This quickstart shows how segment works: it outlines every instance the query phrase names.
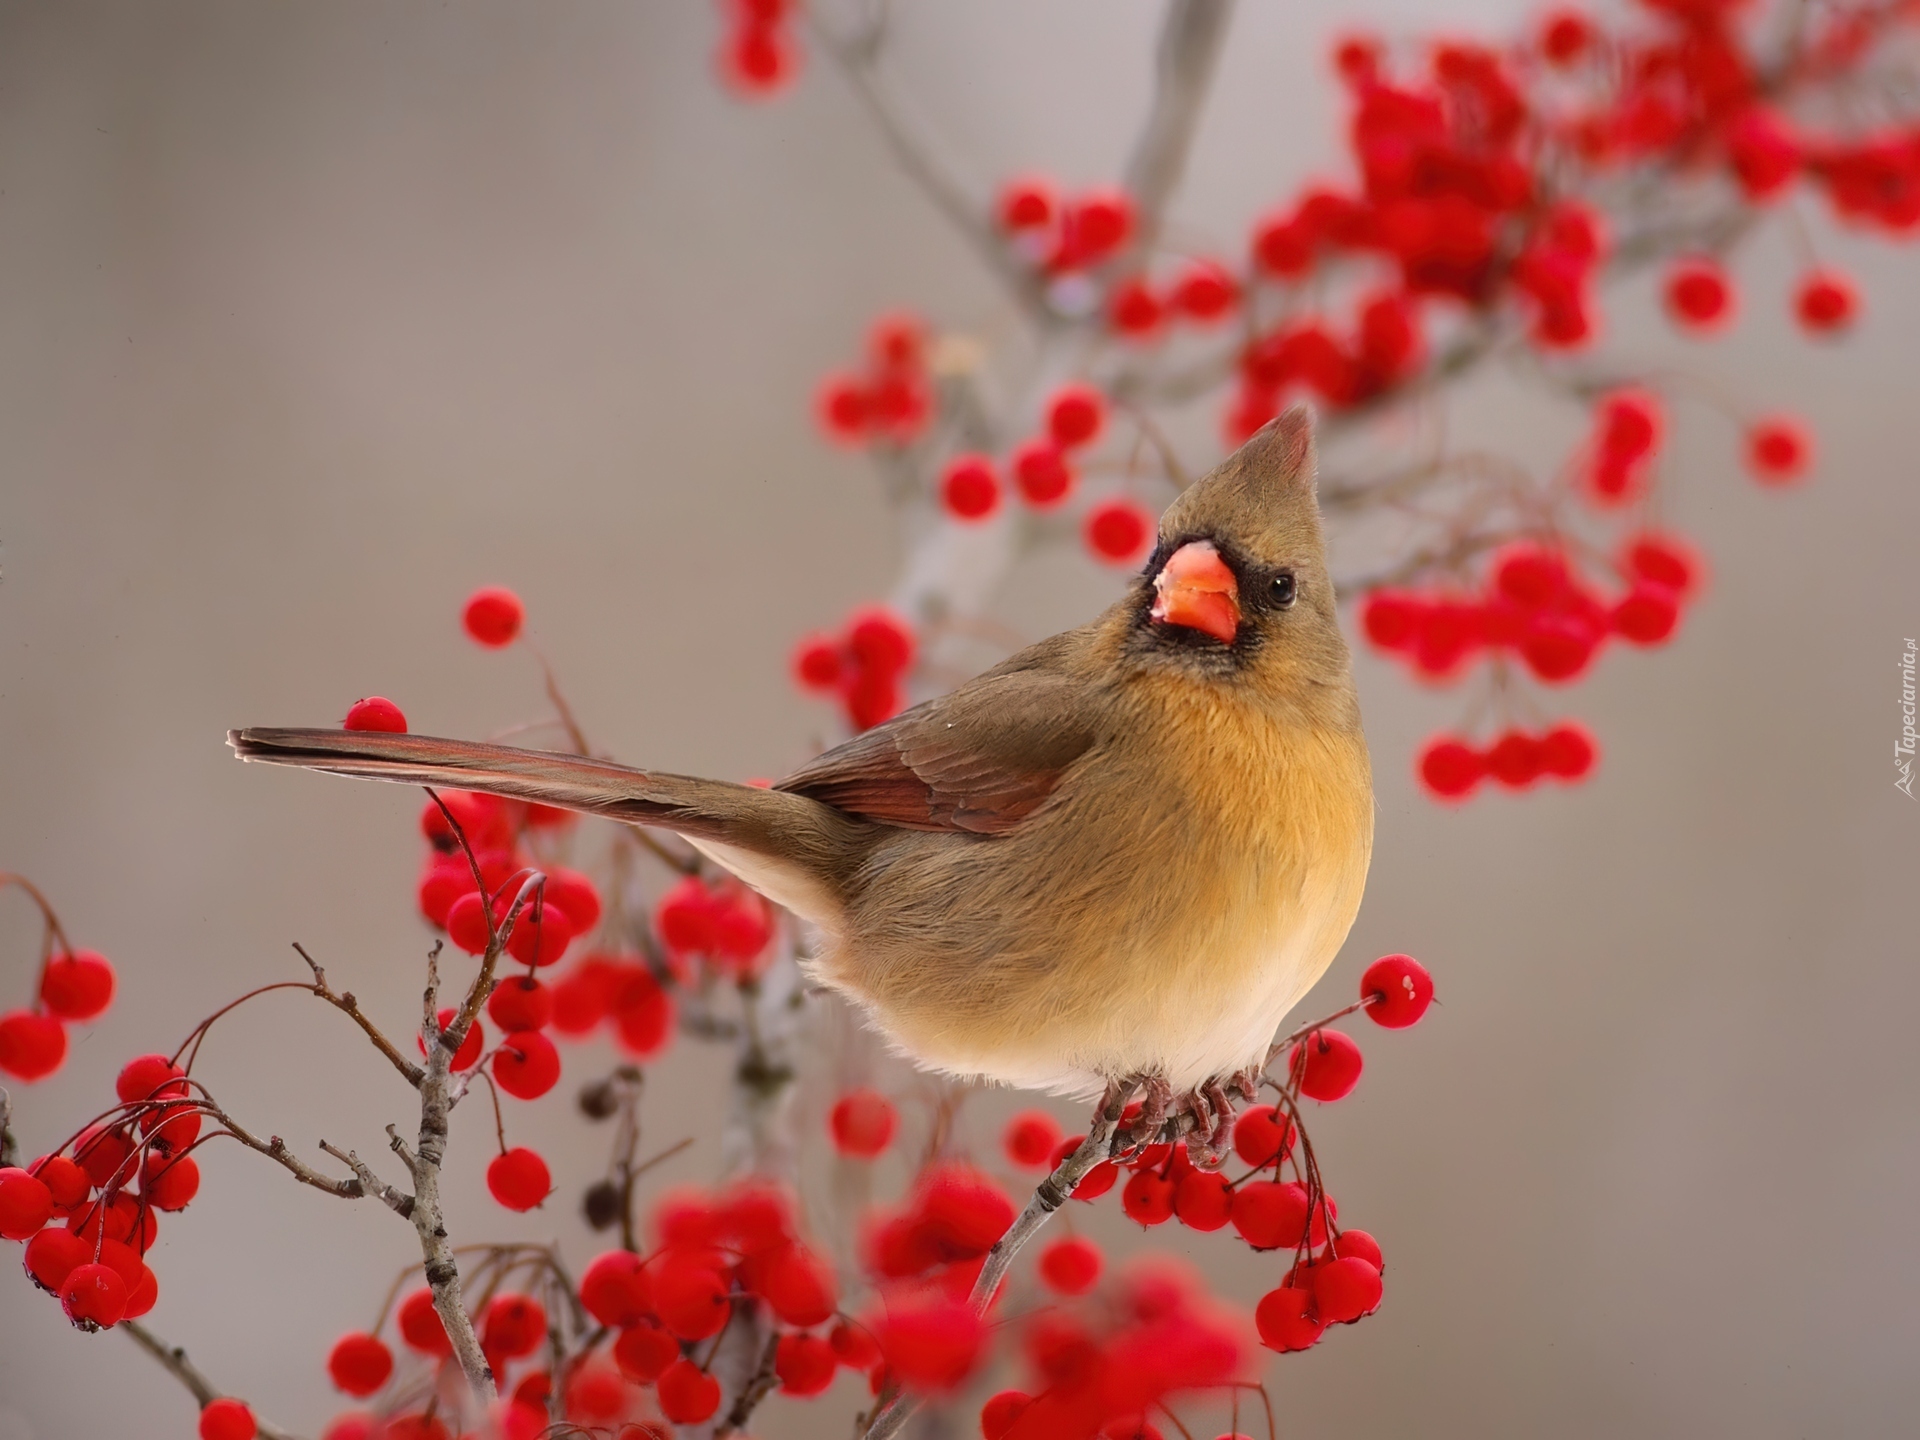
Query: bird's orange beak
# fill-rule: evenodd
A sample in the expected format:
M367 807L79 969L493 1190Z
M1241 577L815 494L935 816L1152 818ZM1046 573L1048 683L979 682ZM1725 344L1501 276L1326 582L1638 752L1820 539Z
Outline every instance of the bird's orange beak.
M1151 612L1152 620L1198 630L1226 643L1234 642L1240 619L1236 578L1210 541L1193 541L1177 549L1153 581L1156 593Z

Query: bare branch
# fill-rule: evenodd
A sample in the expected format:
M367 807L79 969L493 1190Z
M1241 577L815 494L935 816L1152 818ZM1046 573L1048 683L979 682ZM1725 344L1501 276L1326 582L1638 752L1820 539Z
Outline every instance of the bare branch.
M1232 13L1233 0L1169 0L1162 25L1157 55L1157 83L1153 103L1126 170L1124 186L1136 205L1137 223L1132 248L1135 255L1148 254L1157 239L1167 205L1181 178Z
M358 1179L363 1191L380 1199L403 1218L411 1216L414 1202L413 1197L380 1180L354 1151L341 1152L323 1139L320 1143L321 1150L348 1165Z
M222 1393L191 1363L182 1347L168 1346L136 1320L123 1320L116 1328L124 1332L157 1361L187 1389L202 1409L215 1400L223 1397ZM295 1440L294 1436L256 1416L257 1432L264 1440Z
M314 976L313 993L351 1018L361 1027L375 1046L403 1076L413 1088L419 1089L423 1074L421 1068L405 1056L358 1007L356 999L351 992L337 994L328 987L324 970L297 941L292 946L310 968Z

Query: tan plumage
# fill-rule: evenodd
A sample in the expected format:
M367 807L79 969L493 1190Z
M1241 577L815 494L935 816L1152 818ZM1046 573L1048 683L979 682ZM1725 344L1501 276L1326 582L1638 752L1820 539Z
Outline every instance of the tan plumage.
M361 732L252 729L229 737L240 757L368 777L501 793L672 830L823 932L815 976L859 1005L903 1052L925 1067L1067 1093L1096 1093L1108 1079L1154 1074L1182 1092L1260 1061L1282 1018L1333 960L1359 907L1373 840L1370 772L1314 501L1310 421L1299 409L1274 422L1167 509L1156 555L1125 597L1091 624L1035 644L948 695L919 706L825 754L768 791L505 747ZM1203 594L1210 581L1170 583L1177 573L1214 574L1233 600ZM1210 632L1224 603L1236 606L1222 640Z

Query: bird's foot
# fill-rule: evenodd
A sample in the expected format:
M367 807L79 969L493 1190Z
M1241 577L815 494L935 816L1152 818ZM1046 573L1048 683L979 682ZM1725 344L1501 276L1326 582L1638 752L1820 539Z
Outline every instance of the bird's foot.
M1217 1077L1182 1097L1182 1107L1191 1118L1192 1124L1185 1137L1189 1160L1198 1168L1213 1170L1224 1164L1230 1145L1235 1113L1226 1085Z
M1128 1160L1157 1140L1175 1103L1171 1087L1163 1075L1152 1074L1138 1077L1134 1083L1140 1091L1140 1110L1116 1130L1112 1154L1116 1161Z

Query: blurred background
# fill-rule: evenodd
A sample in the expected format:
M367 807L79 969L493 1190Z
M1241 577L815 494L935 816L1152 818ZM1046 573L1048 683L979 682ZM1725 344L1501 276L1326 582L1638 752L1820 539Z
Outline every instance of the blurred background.
M405 1026L427 937L413 910L416 795L234 765L222 737L235 723L332 723L363 693L393 696L420 732L480 735L545 713L533 660L468 644L457 613L476 584L511 584L595 744L630 761L732 778L781 772L832 735L832 715L790 687L789 647L892 585L901 541L868 465L818 442L808 408L819 375L854 355L872 313L907 304L948 328L987 324L1001 302L974 257L906 180L823 56L772 106L741 104L712 75L721 22L713 4L0 4L0 864L42 884L78 942L117 962L121 997L50 1082L15 1089L23 1146L38 1155L103 1106L126 1056L166 1048L234 992L303 973L288 944L300 940L377 1015ZM1347 948L1302 1015L1344 1004L1372 956L1406 949L1435 970L1442 1005L1415 1031L1365 1033L1367 1077L1314 1131L1342 1215L1386 1246L1387 1302L1378 1317L1265 1368L1289 1437L1885 1436L1912 1426L1920 1329L1920 1049L1910 1040L1920 808L1892 787L1902 639L1920 633L1914 374L1920 363L1920 254L1820 230L1821 255L1860 280L1865 317L1841 345L1809 345L1787 315L1796 255L1775 226L1738 259L1746 310L1728 340L1677 342L1638 290L1609 305L1609 354L1696 371L1757 406L1804 416L1821 446L1812 483L1780 495L1747 481L1725 422L1683 411L1672 450L1673 522L1711 554L1712 586L1672 647L1611 653L1563 705L1598 732L1605 758L1590 784L1443 809L1416 788L1411 755L1459 706L1363 651L1357 665L1379 788L1379 844L1366 905ZM322 1365L335 1334L371 1323L388 1278L418 1252L390 1213L308 1192L257 1155L209 1150L202 1198L163 1228L152 1327L281 1424L312 1435L338 1407ZM1089 186L1117 176L1148 98L1158 6L1146 0L901 4L892 75L977 193L1017 169ZM1504 35L1532 12L1507 0L1243 3L1172 216L1180 232L1237 255L1250 218L1339 161L1344 106L1324 57L1339 26ZM214 1033L198 1070L259 1131L375 1151L409 1097L335 1014L275 996ZM121 1336L75 1333L8 1260L0 1266L0 1440L192 1432L187 1394ZM493 1138L470 1110L454 1127L455 1232L560 1240L578 1260L596 1249L566 1194L525 1218L501 1212L478 1184ZM1000 617L1033 638L1090 614L1120 583L1070 545L1016 574ZM1489 388L1462 398L1459 430L1546 464L1579 425ZM607 1137L578 1117L566 1083L517 1122L563 1179L598 1174ZM696 1133L723 1061L682 1043L648 1097L655 1141ZM1155 1231L1246 1305L1276 1280L1231 1239ZM844 1436L862 1389L847 1376L824 1404L769 1403L754 1428L765 1436ZM0 1009L30 998L38 921L17 895L0 902ZM983 1094L967 1110L982 1159L1016 1097ZM916 1081L892 1069L876 1076L915 1117ZM1116 1207L1077 1221L1128 1246ZM707 1179L712 1144L662 1176ZM569 1050L570 1075L613 1057Z

